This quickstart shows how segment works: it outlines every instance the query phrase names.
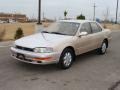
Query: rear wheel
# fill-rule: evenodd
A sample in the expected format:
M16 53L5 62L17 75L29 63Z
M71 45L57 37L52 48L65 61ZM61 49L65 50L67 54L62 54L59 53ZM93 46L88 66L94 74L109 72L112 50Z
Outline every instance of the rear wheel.
M72 50L68 48L66 48L62 53L60 57L60 59L58 65L61 69L67 69L71 67L75 58L75 56L73 50Z
M104 40L101 46L97 51L99 54L105 54L107 50L107 42Z

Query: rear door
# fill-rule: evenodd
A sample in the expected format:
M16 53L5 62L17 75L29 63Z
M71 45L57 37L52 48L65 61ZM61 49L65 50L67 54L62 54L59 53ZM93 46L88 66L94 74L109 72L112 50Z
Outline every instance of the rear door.
M93 38L94 44L93 42L94 45L92 46L96 49L100 47L102 43L104 37L102 33L102 28L95 22L91 22L90 25L91 25Z

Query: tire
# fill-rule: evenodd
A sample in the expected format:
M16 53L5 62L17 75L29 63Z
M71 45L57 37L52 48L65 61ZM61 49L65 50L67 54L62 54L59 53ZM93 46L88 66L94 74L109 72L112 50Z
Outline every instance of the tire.
M59 64L58 62L58 67L62 69L67 69L71 67L73 63L73 62L75 59L75 55L73 50L68 48L66 48L62 53L60 57Z
M107 41L104 40L100 48L97 49L97 53L102 55L106 53L107 49L107 44L108 46Z

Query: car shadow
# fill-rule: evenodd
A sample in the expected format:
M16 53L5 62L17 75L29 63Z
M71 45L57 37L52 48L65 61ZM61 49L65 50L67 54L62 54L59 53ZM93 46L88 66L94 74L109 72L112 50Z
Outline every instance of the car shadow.
M75 63L79 63L84 62L90 60L90 58L92 58L98 56L98 55L95 50L88 52L77 56L75 62Z
M57 71L58 71L58 68L56 68L57 65L56 64L44 65L39 65L29 64L21 62L17 61L19 62L16 62L17 67L25 71L30 72L34 72L45 73L49 72L47 73L54 71L52 72Z
M56 64L44 65L39 65L29 64L17 61L18 62L15 62L17 67L21 70L23 71L23 70L28 72L32 72L45 73L49 73L59 71L64 71L60 69L59 69ZM96 56L97 56L96 52L94 51L89 52L84 54L80 54L82 55L77 56L73 66L73 68L76 63L80 63L90 60L88 59Z

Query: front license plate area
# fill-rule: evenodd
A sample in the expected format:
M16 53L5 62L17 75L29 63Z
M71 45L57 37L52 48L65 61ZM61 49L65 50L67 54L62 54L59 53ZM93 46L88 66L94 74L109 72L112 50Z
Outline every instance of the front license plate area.
M17 58L23 60L25 60L25 56L22 54L17 53Z

